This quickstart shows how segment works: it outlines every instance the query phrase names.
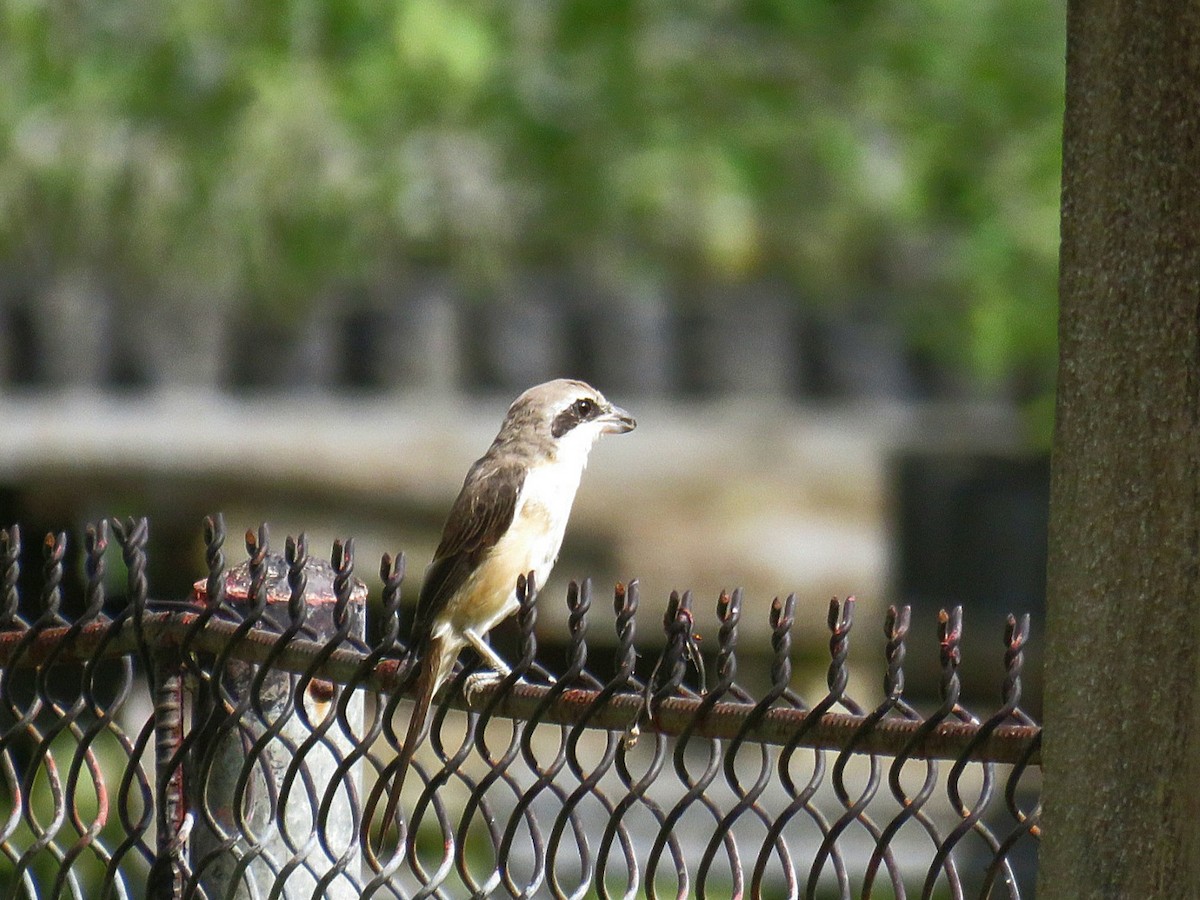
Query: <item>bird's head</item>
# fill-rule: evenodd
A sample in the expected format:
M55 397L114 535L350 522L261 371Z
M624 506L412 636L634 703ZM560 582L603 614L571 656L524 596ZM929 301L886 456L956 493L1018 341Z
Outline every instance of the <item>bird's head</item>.
M628 412L612 404L596 389L581 380L559 379L529 388L515 400L509 409L497 441L507 443L515 441L526 442L556 456L581 454L584 461L592 445L602 434L618 434L632 431L636 426L636 421Z

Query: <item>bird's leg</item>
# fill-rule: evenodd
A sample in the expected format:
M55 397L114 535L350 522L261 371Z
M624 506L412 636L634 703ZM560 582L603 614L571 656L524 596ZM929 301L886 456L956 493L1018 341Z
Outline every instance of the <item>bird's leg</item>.
M473 706L476 695L483 689L498 682L511 673L511 669L507 664L490 646L482 636L470 629L465 629L462 636L492 669L475 672L467 678L464 687L464 693L469 704Z
M487 664L493 669L495 674L502 678L511 673L511 669L505 661L493 650L483 637L471 629L464 629L463 634L464 638Z

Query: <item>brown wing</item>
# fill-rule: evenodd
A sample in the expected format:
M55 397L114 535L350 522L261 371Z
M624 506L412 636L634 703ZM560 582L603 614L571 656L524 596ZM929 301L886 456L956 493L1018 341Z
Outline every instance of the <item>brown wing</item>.
M454 504L444 527L441 541L426 573L419 597L412 635L413 642L423 644L432 628L433 620L465 582L469 575L508 529L514 518L517 500L525 479L526 467L516 465L497 468L481 459L472 467Z

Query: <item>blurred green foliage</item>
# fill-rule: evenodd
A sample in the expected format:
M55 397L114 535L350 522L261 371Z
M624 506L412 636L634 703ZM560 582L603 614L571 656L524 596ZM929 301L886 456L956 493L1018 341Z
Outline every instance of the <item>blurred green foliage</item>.
M0 258L27 273L85 266L121 295L260 304L287 311L336 284L379 285L409 265L444 266L471 284L493 286L530 267L555 266L619 284L651 278L686 298L688 284L784 279L805 302L844 303L883 296L918 346L996 379L1019 376L1048 386L1053 370L1065 4L1062 0L685 0L505 0L306 0L250 5L222 0L66 4L10 0L0 7Z

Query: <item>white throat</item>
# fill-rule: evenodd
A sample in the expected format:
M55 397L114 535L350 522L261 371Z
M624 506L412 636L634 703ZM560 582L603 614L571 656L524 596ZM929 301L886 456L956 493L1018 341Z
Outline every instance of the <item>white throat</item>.
M533 570L540 584L544 584L558 556L576 493L596 435L591 429L575 429L559 442L555 459L531 466L525 477L514 518L519 523L536 523L530 530L526 567Z
M598 428L592 423L587 423L576 427L557 440L555 451L555 464L576 470L578 478L587 465L590 452L600 434Z

